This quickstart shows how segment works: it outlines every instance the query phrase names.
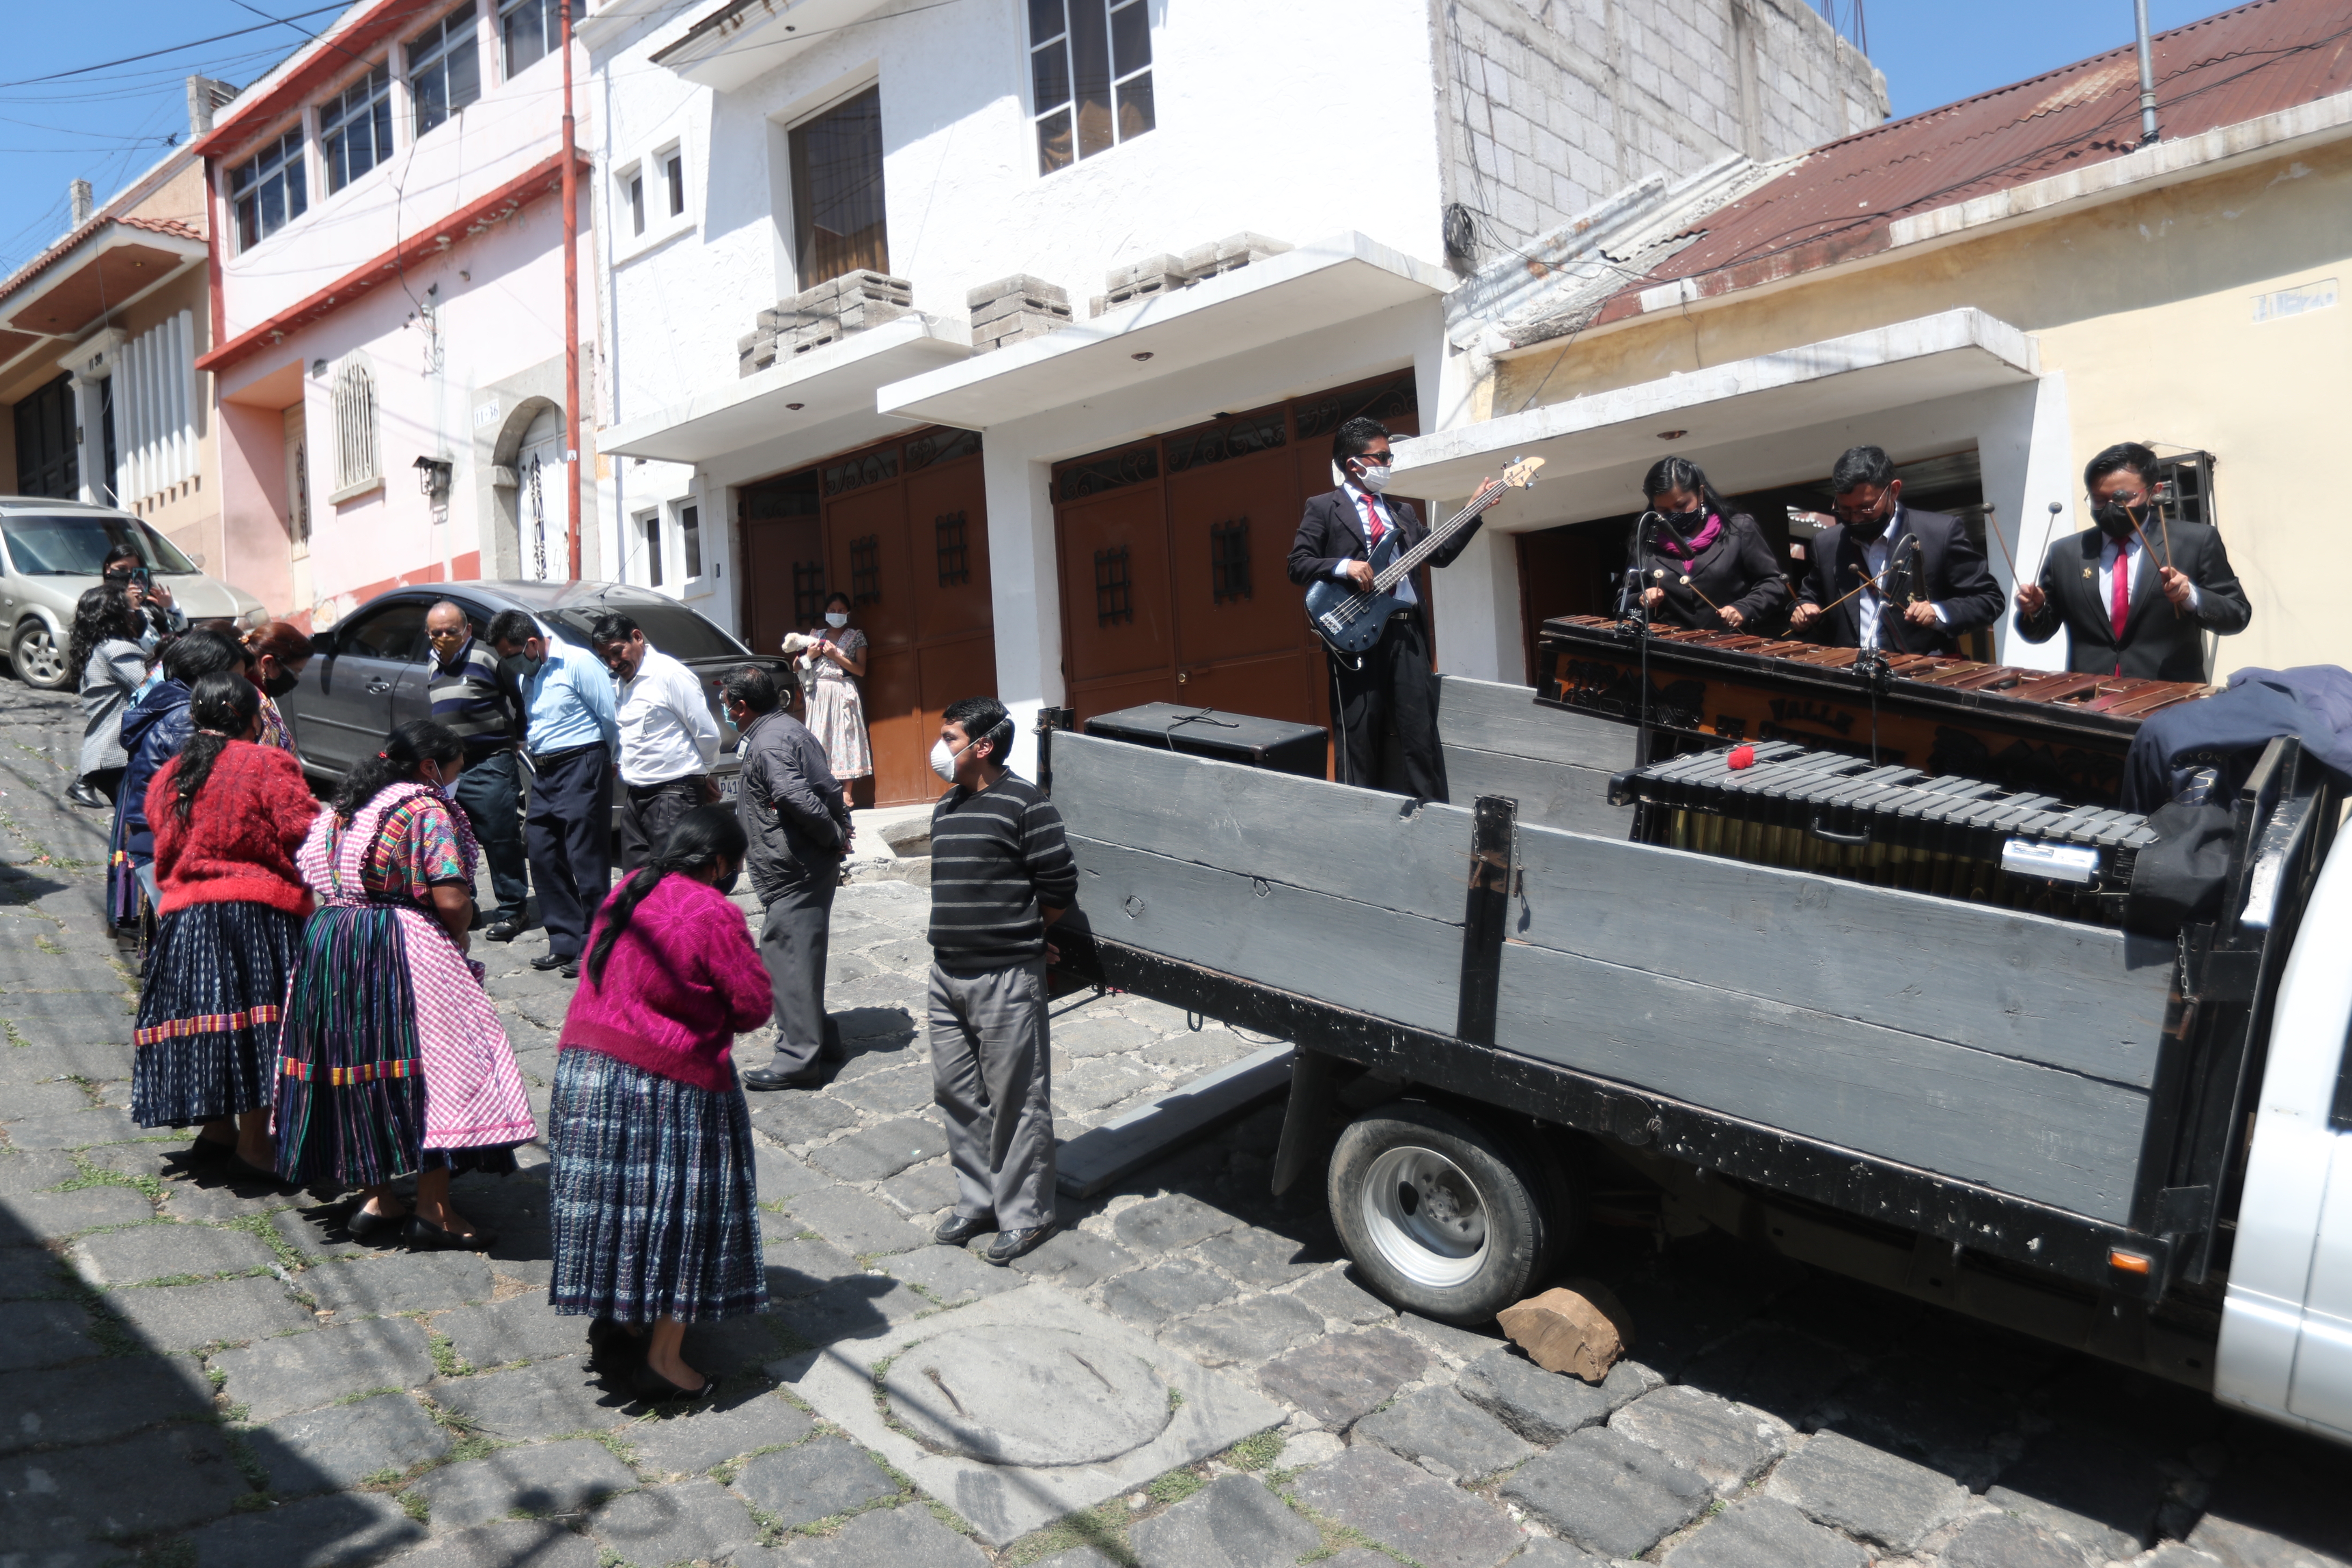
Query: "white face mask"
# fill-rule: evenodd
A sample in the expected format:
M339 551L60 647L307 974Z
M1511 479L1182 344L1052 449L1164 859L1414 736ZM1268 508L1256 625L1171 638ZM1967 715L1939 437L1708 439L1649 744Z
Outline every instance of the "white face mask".
M824 617L828 626L838 628L846 625L849 617L846 612L828 612Z
M970 744L961 750L951 750L942 737L935 742L929 756L930 764L933 770L943 781L954 782L957 760L964 751L970 749Z
M1392 473L1392 466L1384 464L1378 466L1366 466L1360 469L1356 480L1359 487L1370 493L1378 494L1384 492L1390 483Z

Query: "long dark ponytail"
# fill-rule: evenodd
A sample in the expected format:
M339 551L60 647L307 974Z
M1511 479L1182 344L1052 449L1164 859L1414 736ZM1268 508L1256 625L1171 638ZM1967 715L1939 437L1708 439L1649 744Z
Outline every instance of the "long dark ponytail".
M189 821L195 797L206 781L215 763L233 740L242 740L259 711L259 691L239 674L217 671L199 677L193 689L189 714L194 729L180 754L175 776L176 815L183 823Z
M664 839L655 858L631 875L608 904L585 966L591 982L601 987L606 961L631 923L635 910L665 877L677 873L703 873L720 859L740 864L747 851L747 837L732 807L714 803L697 807L679 816Z
M349 823L383 789L396 783L415 780L421 763L428 759L446 765L463 755L463 742L454 731L438 722L428 719L409 721L394 730L375 757L362 759L345 774L331 804L340 820Z
M143 628L122 587L103 585L85 591L78 601L67 653L67 668L77 690L81 684L91 655L101 642L117 639L136 642Z

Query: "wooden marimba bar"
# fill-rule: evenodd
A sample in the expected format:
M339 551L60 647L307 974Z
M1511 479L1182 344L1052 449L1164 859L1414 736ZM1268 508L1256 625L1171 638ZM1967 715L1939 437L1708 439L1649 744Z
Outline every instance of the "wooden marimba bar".
M1958 774L2084 804L2112 805L2120 788L2124 754L2145 715L2210 693L2204 684L2046 671L1916 654L1887 653L1884 682L1856 669L1861 650L1718 631L1654 628L1648 633L1650 722L1684 751L1744 741L1779 740L1907 766L1929 775ZM1641 721L1641 635L1610 617L1570 616L1545 621L1538 652L1538 701L1633 723Z

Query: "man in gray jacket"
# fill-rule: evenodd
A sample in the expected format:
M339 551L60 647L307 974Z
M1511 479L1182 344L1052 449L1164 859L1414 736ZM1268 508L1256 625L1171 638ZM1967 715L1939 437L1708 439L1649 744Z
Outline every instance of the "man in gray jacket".
M747 665L727 675L721 689L730 722L738 730L741 768L738 812L748 838L747 865L754 893L767 910L758 943L772 982L779 1035L772 1062L740 1075L745 1088L756 1090L815 1088L824 1081L821 1063L840 1058L837 1028L827 1016L824 1001L831 908L851 834L849 810L821 745L808 730L782 710L776 680L767 669Z

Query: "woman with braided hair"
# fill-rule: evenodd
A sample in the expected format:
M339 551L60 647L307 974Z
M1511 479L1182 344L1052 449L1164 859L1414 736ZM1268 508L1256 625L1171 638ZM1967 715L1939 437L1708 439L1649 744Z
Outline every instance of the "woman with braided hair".
M447 798L463 764L463 742L445 726L426 719L400 725L375 755L352 768L302 845L297 863L318 900L288 992L276 1098L278 1174L298 1185L331 1180L365 1194L344 1223L355 1240L404 1238L413 1250L486 1250L495 1240L448 1205L448 1183L457 1171L512 1172L515 1148L536 1133L511 1047L482 985L483 966L467 959L478 851L465 816ZM413 1205L393 1192L394 1181L416 1176Z
M319 811L297 763L285 752L254 743L259 726L259 692L239 672L217 671L196 678L187 708L193 729L184 748L157 772L145 795L146 818L152 826L160 925L143 983L134 1036L132 1114L143 1127L202 1125L188 1163L226 1164L236 1175L275 1181L268 1127L282 1005L311 896L295 868L295 856Z
M560 1315L593 1316L588 1337L602 1352L642 1346L643 1363L632 1371L636 1394L656 1400L699 1394L709 1381L681 1359L686 1324L761 1311L766 1302L748 1109L730 1054L735 1034L765 1024L772 1008L770 984L741 910L729 898L746 855L747 837L730 805L707 805L684 813L671 827L653 861L632 874L607 900L593 928L581 981L565 1020L549 1117L554 1267L549 1298Z

